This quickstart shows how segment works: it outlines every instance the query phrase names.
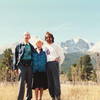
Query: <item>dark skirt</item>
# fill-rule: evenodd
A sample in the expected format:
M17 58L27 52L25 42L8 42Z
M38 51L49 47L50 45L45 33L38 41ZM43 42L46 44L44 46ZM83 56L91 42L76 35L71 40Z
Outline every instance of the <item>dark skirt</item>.
M39 89L41 88L45 89L44 90L48 88L47 75L47 73L45 72L36 72L35 74L34 72L33 78L32 89L39 88Z

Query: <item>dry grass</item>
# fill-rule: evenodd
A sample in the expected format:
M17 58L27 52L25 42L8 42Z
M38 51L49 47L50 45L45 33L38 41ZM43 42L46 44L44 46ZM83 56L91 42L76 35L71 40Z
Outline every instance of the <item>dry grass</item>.
M61 85L62 89L62 100L100 100L100 86L98 85L74 85L76 86L71 85L63 84ZM11 84L5 83L7 84L0 84L0 100L16 100L17 96L18 86L17 84ZM47 89L45 92L44 90L43 99L44 100L51 100L50 96L49 95ZM33 99L31 100L35 100L34 96L34 92L33 94Z

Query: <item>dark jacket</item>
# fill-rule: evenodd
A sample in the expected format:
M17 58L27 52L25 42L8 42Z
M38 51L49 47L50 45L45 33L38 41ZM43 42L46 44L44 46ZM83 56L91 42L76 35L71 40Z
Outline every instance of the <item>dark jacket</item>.
M24 43L21 43L17 45L15 49L14 57L13 62L13 67L14 71L16 69L18 69L18 64L19 64L24 53L25 45ZM29 44L31 48L31 57L33 53L36 52L36 51L30 42Z
M33 73L38 72L36 71L41 72L45 72L46 71L46 67L47 59L46 54L42 49L40 53L36 52L32 54L32 65Z

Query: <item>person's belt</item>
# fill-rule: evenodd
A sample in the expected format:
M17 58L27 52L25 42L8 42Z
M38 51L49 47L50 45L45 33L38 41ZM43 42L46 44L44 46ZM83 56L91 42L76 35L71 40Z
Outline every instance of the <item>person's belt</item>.
M21 60L21 64L26 67L30 67L32 62L31 60Z
M48 61L47 63L58 62L56 61Z

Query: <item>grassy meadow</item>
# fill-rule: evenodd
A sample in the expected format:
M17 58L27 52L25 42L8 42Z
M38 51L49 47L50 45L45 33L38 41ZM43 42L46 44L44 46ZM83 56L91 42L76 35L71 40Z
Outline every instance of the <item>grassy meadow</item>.
M100 100L100 85L77 85L65 84L61 84L61 88L62 94L61 96L62 100ZM0 100L16 100L18 91L18 84L17 84L1 83L0 86ZM51 100L51 99L48 93L48 90L46 90L45 92L44 90L43 99L44 100ZM33 92L33 99L31 100L35 100L34 91Z

